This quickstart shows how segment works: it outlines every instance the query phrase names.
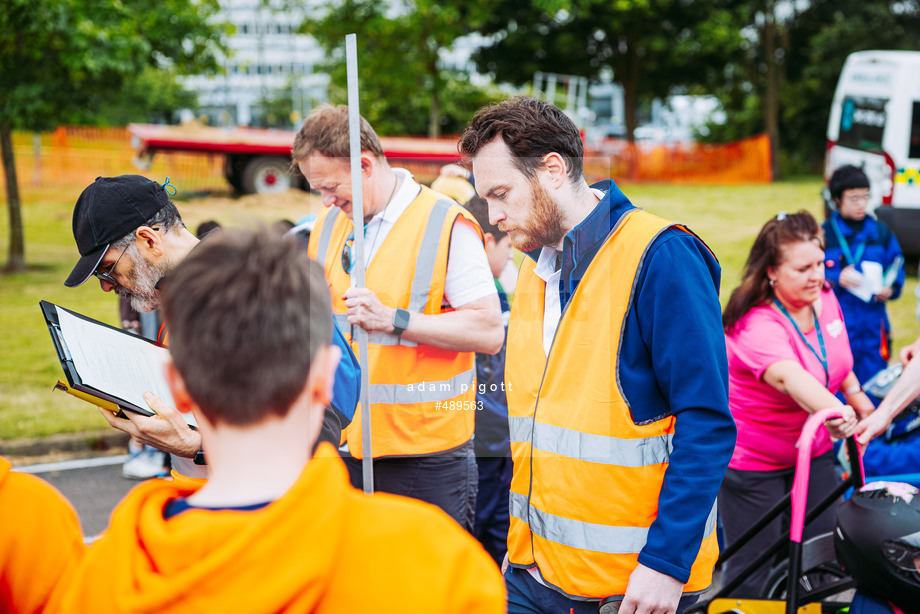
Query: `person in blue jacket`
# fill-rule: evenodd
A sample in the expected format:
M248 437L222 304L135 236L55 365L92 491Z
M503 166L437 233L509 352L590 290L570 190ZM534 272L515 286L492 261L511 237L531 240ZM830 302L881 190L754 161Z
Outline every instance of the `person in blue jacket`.
M886 302L899 298L905 279L902 251L895 236L885 224L865 215L870 195L870 185L866 174L856 166L847 165L836 169L829 182L829 191L837 209L823 225L826 243L825 277L832 285L843 312L854 361L854 372L861 383L865 382L887 366L890 348L890 325L886 311Z
M599 303L595 309L567 309L570 305L585 306L580 297L600 284L598 273L609 263L608 237L627 217L643 215L610 178L589 186L583 174L584 148L577 128L557 106L522 96L479 110L459 141L461 154L471 163L478 193L488 202L490 218L536 266L527 263L525 283L544 290L542 300L523 302L519 278L509 332L509 351L533 343L544 352L534 362L545 361L544 376L556 364L550 355L559 348L584 347L585 364L563 364L552 378L554 385L579 369L607 369L617 387L571 390L571 414L627 412L634 425L649 424L667 417L674 421L666 471L658 493L640 483L597 484L594 490L579 487L589 478L587 457L596 453L594 467L604 473L618 461L605 456L613 445L624 446L606 433L578 432L577 424L539 425L535 418L540 409L531 410L531 417L512 416L511 441L526 452L515 460L514 479L526 486L530 481L526 471L552 452L531 452L537 425L546 450L565 450L583 471L560 480L568 490L545 488L539 510L526 493L513 492L511 515L517 520L527 520L531 534L529 546L520 540L505 572L510 612L598 612L600 599L622 599L620 612L679 612L696 601L697 595L683 593L703 540L715 526L714 502L734 447L736 431L728 406L728 368L718 295L721 270L716 258L697 236L669 224L648 243L634 275L633 292L614 349L604 362L587 364L595 346L591 338L555 337L558 328L612 317L612 305ZM597 523L596 517L575 519L542 511L547 507L593 498L611 502L609 507L622 509L638 497L656 497L657 515L646 530L636 530L630 544L609 540L620 528ZM566 579L602 575L617 587L607 598L573 593L546 581L545 572L557 570L545 562L514 559L539 539L541 546L570 548L571 555L565 564ZM590 566L595 553L629 553L640 550L632 570L603 570ZM505 372L510 411L523 408L522 383ZM613 406L600 390L623 391L624 402ZM538 331L526 344L513 331ZM617 591L629 576L625 595ZM538 373L524 384L529 386L541 377ZM534 322L531 310L544 316Z

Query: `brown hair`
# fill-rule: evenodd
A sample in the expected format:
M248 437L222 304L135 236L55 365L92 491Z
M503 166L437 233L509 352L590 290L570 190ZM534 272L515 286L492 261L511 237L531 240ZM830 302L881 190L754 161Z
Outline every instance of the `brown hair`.
M284 416L305 387L313 358L321 347L328 345L332 338L332 314L330 293L321 267L293 242L282 240L265 228L252 231L235 230L212 234L187 256L167 278L161 302L165 321L169 327L170 353L191 397L209 420L240 426L257 423L269 415Z
M794 214L781 213L767 222L762 228L755 240L745 266L741 284L733 291L723 313L723 327L726 333L731 333L739 321L751 308L764 303L774 295L767 276L767 269L782 264L782 250L785 246L803 241L817 241L823 250L823 236L815 218L808 212L804 210Z
M480 226L484 234L491 234L496 243L506 236L507 233L501 230L495 225L489 222L488 204L483 198L477 195L471 198L464 206L473 216Z
M346 105L333 106L326 104L318 107L307 117L295 138L292 150L292 160L295 165L315 153L334 158L350 158L350 150L348 109ZM379 159L385 157L379 137L369 123L360 116L360 150L369 152Z
M469 123L459 142L458 149L467 162L499 135L512 153L515 166L530 179L538 169L543 167L545 155L554 152L560 154L566 160L568 177L574 182L582 179L584 148L580 133L574 123L557 107L547 102L529 97L516 97L480 109Z

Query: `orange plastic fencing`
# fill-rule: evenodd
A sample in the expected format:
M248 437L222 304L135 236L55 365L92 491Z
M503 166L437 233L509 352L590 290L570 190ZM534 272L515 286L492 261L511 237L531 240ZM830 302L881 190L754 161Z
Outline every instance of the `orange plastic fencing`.
M143 170L133 163L136 153L130 142L130 135L125 128L66 126L49 133L41 134L37 147L32 133L14 133L13 144L18 182L21 191L59 187L83 187L91 183L97 176L111 176L123 174L139 174L163 182L166 176L183 191L226 190L230 188L224 176L224 157L220 155L199 154L182 152L158 153L149 168ZM0 180L5 189L5 177L0 173Z
M97 177L124 174L140 174L162 182L167 177L184 192L230 189L224 174L224 155L178 152L156 154L149 169L141 170L133 163L135 153L128 130L120 127L65 126L39 136L38 143L31 133L14 133L14 150L18 180L21 191L49 188L78 188L88 185ZM618 180L721 184L766 183L771 181L769 140L765 134L723 145L687 144L647 144L609 138L585 153L585 174L590 181L611 177ZM439 164L407 164L421 182L436 178ZM4 185L4 192L0 197L5 199L5 176L0 172L0 185Z
M772 181L769 139L765 134L726 144L713 145L694 143L660 144L632 143L619 139L607 139L586 152L585 173L590 181L611 177L618 180L651 181L675 183L739 184L744 183L768 183Z

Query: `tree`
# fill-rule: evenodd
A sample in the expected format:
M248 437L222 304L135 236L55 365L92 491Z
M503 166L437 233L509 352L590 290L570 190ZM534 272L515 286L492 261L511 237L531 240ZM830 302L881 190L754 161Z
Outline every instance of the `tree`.
M818 169L825 148L825 131L834 90L845 59L852 52L870 49L917 49L917 41L920 36L920 2L916 0L885 0L878 2L865 2L858 0L813 0L806 2L778 2L774 0L738 0L735 4L738 29L747 27L751 36L742 47L742 54L727 65L726 78L721 84L713 83L727 113L727 122L721 126L710 126L709 141L731 140L764 131L770 133L774 151L774 177L788 169L811 172Z
M185 109L195 110L198 106L198 93L186 89L178 80L179 74L173 67L156 67L148 66L135 75L129 75L118 92L113 95L108 95L95 106L81 109L80 116L76 119L82 124L122 126L132 122L172 123L180 110Z
M451 46L455 39L476 28L489 14L490 6L498 4L497 0L477 2L426 0L406 0L386 3L375 0L343 0L334 4L323 17L305 23L301 30L314 36L327 52L329 59L328 68L331 76L330 99L334 102L346 102L346 73L344 61L344 36L350 33L358 33L358 60L362 115L383 133L426 134L433 138L439 136L447 125L456 125L456 117L445 114L445 110L456 109L456 104L445 101L445 88L461 89L467 100L475 88L440 68L440 53ZM491 98L487 93L472 97L476 104ZM478 107L460 110L467 120Z
M725 0L698 2L691 0L519 0L502 3L489 17L479 32L497 41L493 45L480 49L474 57L480 69L493 73L498 80L519 84L527 83L538 70L596 78L602 71L612 70L614 79L624 87L625 120L628 138L633 138L640 98L666 97L678 86L689 86L711 80L725 63L724 58L740 45L741 36Z
M20 201L11 134L14 129L36 131L47 130L81 115L81 109L90 108L118 92L127 78L140 72L146 67L168 64L183 73L217 68L216 54L222 47L223 26L209 23L219 7L218 0L21 0L3 0L0 15L0 146L5 172L10 223L10 249L6 271L19 271L25 268L24 244Z

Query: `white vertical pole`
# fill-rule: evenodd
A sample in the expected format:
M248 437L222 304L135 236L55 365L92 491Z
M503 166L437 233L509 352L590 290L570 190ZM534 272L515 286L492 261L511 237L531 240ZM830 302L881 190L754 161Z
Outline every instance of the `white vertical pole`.
M566 111L570 118L572 118L579 124L578 127L582 127L578 121L578 109L576 103L576 94L579 83L578 77L569 76L565 78L567 88Z
M557 78L558 75L555 73L550 73L547 78L547 82L545 96L544 100L545 100L551 104L555 105L556 92Z
M364 218L360 131L356 38L356 34L349 34L345 36L346 48L348 107L352 200L354 234L353 255L355 262L352 272L356 287L365 288L365 258L363 224ZM359 349L359 359L361 370L361 395L362 440L363 452L362 469L364 493L373 494L373 465L371 431L371 420L369 396L368 349L367 331L359 326L353 326L353 333L357 338Z

